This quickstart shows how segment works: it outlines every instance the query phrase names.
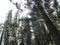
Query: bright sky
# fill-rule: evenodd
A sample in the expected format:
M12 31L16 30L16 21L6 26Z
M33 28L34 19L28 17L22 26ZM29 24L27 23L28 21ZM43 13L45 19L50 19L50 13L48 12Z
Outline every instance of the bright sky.
M6 20L6 16L8 12L8 11L14 8L13 4L9 2L11 1L7 0L0 0L0 23L2 23Z
M13 16L16 11L17 10L15 6L8 0L0 0L0 23L4 23L4 22L6 19L7 15L9 11L9 10L13 9ZM21 3L19 2L23 1L23 4L22 4L23 6L25 2L24 1L25 0L13 0L14 4L16 2ZM23 12L24 13L20 15L25 15L23 14L28 12L28 10L27 10L26 10ZM21 8L23 8L22 6Z

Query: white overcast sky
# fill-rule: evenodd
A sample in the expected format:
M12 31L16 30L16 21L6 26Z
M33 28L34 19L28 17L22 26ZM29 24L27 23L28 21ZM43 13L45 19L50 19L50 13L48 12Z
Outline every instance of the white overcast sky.
M13 9L13 16L16 11L17 10L15 6L8 0L0 0L0 23L4 23L5 19L6 20L7 15L9 11L9 10ZM22 1L24 5L24 0L13 0L13 2L17 2L16 1L19 3ZM29 10L25 10L21 15L23 15L23 13L27 13L28 11ZM22 8L23 8L23 7L22 6Z
M9 10L13 9L14 8L15 8L13 4L8 0L0 0L0 23L2 23L6 20L6 16Z

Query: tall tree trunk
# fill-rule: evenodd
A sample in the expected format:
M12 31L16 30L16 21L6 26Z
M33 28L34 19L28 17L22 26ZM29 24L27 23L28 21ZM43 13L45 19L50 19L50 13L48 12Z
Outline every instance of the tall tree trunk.
M35 45L42 45L42 40L40 39L38 39L40 38L35 36Z
M51 20L49 18L44 10L44 8L39 4L41 3L37 3L39 10L43 18L44 19L48 29L49 29L50 33L52 37L55 42L56 45L60 45L60 36L59 32L53 24Z
M31 32L29 31L27 31L26 38L26 43L27 45L31 45Z
M24 45L24 39L23 36L20 44L20 45Z
M8 29L5 30L4 39L4 45L9 45L9 33Z

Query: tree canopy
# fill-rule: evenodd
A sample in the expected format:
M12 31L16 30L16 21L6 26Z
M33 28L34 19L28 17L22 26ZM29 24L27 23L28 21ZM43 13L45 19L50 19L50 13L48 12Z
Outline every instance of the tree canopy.
M13 19L12 14L13 16L12 12L14 11L10 10L7 16L7 18L2 27L4 28L2 29L1 27L0 29L3 30L1 34L0 43L0 45L2 45L3 42L4 44L5 45L60 45L60 6L58 1L56 0L24 0L19 2L21 3L15 2L12 1L14 0L9 0L12 4L16 6L17 10L16 14L15 12L15 16Z

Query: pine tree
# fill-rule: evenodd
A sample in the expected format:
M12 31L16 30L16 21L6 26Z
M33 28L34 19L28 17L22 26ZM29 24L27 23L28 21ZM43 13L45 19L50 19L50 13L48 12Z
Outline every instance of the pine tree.
M12 10L10 10L8 14L7 19L4 24L4 45L9 45L9 36L10 32L9 34L11 24L12 16Z
M56 45L60 45L59 40L60 40L60 36L59 32L53 24L49 18L44 10L44 7L43 9L42 5L39 4L39 1L37 4L42 16L43 16L43 18L45 21L48 28L53 39L56 44ZM42 14L42 12L43 12L43 13Z

